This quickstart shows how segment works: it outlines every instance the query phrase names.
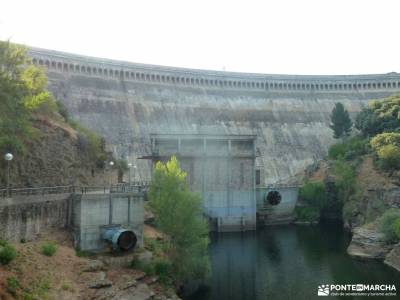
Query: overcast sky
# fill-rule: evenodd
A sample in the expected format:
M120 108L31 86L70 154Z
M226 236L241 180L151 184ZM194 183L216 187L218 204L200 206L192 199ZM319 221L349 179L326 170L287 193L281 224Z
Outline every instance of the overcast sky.
M97 1L81 0L0 0L0 38L33 46L93 56L125 60L135 62L205 69L284 74L352 74L400 72L400 0L277 0L273 1L231 0L145 0L139 1L131 0Z

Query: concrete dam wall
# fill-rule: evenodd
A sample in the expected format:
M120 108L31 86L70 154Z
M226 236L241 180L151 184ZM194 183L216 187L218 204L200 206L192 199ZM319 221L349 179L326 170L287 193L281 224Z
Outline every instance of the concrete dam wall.
M396 73L378 75L324 76L272 75L199 70L147 65L89 57L42 49L30 48L29 53L35 64L46 67L49 80L49 87L53 94L66 105L72 117L105 137L107 143L118 157L127 158L138 166L134 179L150 179L151 161L137 158L151 155L151 134L206 134L229 135L256 135L256 169L260 171L261 185L287 182L296 174L326 155L328 146L334 142L329 124L331 111L335 102L341 101L353 116L370 100L384 97L400 91L400 75Z

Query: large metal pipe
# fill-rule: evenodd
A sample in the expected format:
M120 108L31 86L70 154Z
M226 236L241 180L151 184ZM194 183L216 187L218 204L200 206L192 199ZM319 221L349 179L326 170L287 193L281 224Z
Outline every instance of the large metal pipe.
M128 251L134 248L137 242L137 237L135 233L131 230L126 229L119 226L105 227L102 235L102 238L111 244L113 251Z

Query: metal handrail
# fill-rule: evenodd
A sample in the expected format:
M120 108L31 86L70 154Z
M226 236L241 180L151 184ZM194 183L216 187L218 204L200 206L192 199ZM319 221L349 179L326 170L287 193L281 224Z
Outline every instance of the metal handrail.
M142 181L144 182L125 183L108 186L76 186L70 185L64 186L44 187L24 188L20 188L0 189L0 198L4 198L10 196L20 195L24 196L35 195L56 194L69 193L79 193L84 194L96 192L108 193L109 192L141 192L146 190L149 186L149 182Z

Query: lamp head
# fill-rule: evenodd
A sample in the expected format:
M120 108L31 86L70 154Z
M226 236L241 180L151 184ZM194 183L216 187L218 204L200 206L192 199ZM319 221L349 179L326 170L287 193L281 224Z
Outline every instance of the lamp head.
M6 153L4 157L5 160L10 161L13 159L13 155L10 153Z

